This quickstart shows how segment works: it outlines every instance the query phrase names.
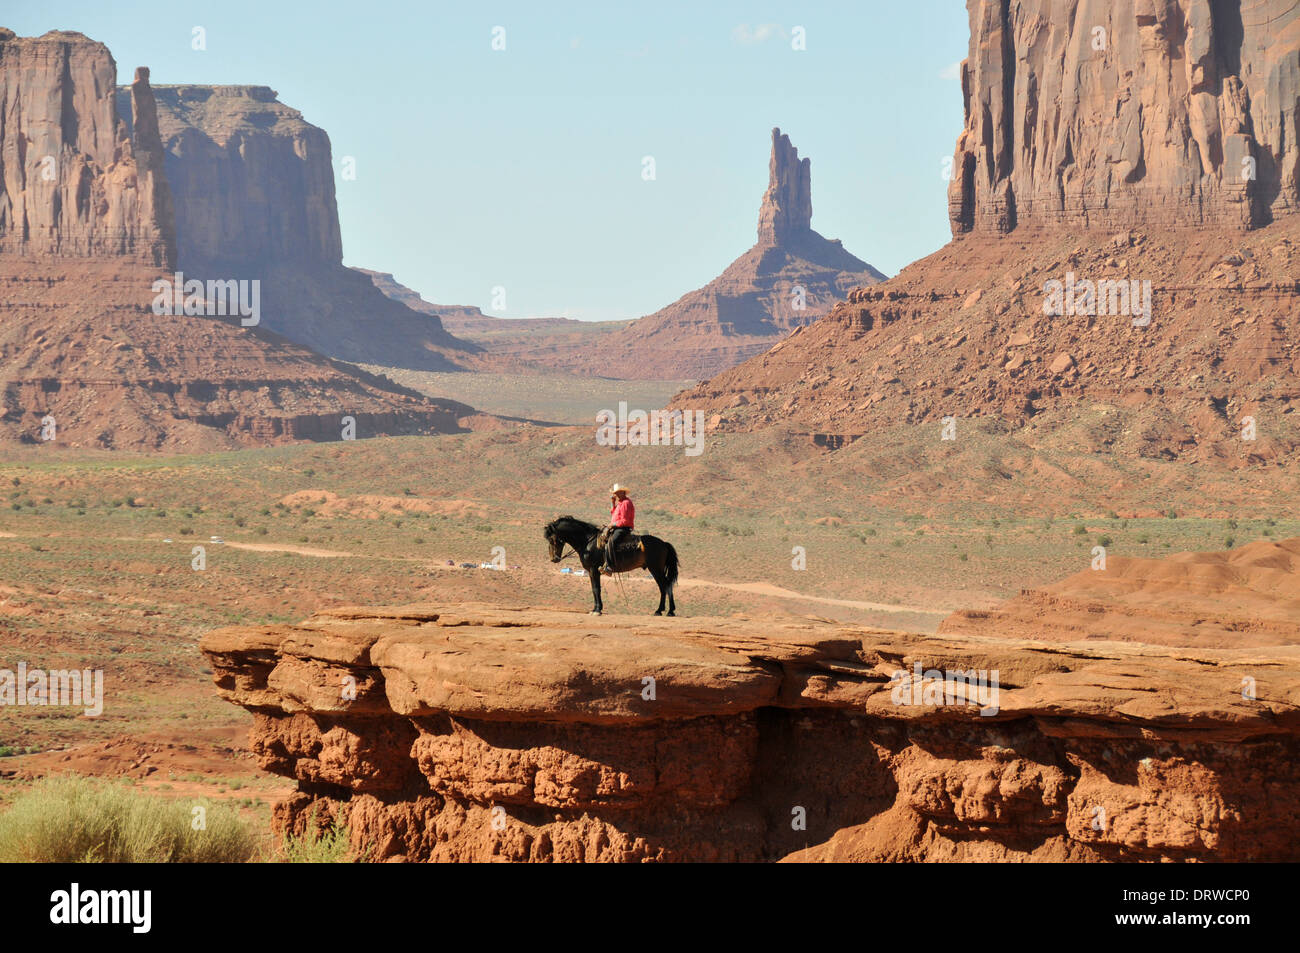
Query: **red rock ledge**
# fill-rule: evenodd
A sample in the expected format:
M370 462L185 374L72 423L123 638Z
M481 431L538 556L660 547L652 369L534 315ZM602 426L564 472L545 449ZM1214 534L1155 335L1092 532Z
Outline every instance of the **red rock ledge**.
M1300 851L1300 647L1189 649L1114 642L1050 643L959 635L919 636L809 620L597 618L576 612L466 604L329 610L293 626L228 627L211 633L201 642L222 696L254 713L251 744L266 770L298 780L299 792L275 810L275 828L297 832L338 818L376 859L452 861L839 860L1297 860ZM982 714L961 682L937 699L909 674L921 669L998 672L997 712Z

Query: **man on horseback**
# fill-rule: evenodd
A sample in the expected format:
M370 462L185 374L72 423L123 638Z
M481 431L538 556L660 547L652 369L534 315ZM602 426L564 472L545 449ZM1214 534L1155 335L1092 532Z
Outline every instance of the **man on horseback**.
M627 489L616 482L611 491L611 529L605 549L605 560L601 572L608 575L615 573L614 556L618 543L632 534L634 527L634 505L628 496Z
M602 569L602 550L600 539L604 532L599 526L570 516L560 516L545 526L543 535L547 542L551 563L558 563L563 559L566 546L573 549L590 578L594 614L601 614L603 610L601 591ZM626 553L618 560L619 570L625 572L643 568L651 574L659 588L660 600L654 615L676 615L673 589L678 580L680 563L677 552L671 544L653 535L641 534L638 539L640 545ZM625 536L632 527L632 505L623 488L616 486L614 495L612 516L618 521L620 500L626 507L621 536ZM612 550L614 543L606 542L606 551Z

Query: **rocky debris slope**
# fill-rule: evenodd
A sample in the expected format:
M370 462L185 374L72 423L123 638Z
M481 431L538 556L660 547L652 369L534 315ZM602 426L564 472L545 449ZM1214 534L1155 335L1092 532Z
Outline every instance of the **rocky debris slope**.
M266 770L297 780L299 793L275 809L276 829L297 832L338 819L375 859L561 861L832 859L883 860L1296 860L1300 794L1300 647L1181 649L1119 643L1062 644L958 635L924 636L806 621L590 617L576 612L470 604L325 610L300 625L240 626L210 632L201 643L221 695L254 713L251 744Z
M939 633L1066 642L1098 640L1201 647L1252 647L1300 645L1300 538L1276 542L1260 540L1229 551L1179 554L1166 559L1137 558L1106 554L1104 562L1051 585L1026 591L988 611L962 610L943 621Z
M114 256L166 267L175 259L175 234L156 121L143 121L133 136L119 119L114 100L116 65L107 48L79 33L54 31L37 38L19 37L11 30L0 28L0 255L79 257ZM122 95L144 115L152 115L153 101L147 69L141 69Z
M0 441L42 443L42 419L54 418L51 445L127 450L201 451L309 440L340 440L351 416L356 437L456 432L479 427L475 410L455 401L426 399L387 380L329 360L258 327L241 327L238 317L192 317L153 314L151 283L158 275L153 268L128 262L61 260L57 263L3 260L0 271Z
M810 159L801 159L787 136L773 129L768 188L760 207L757 243L708 284L655 313L639 319L601 343L599 355L578 354L567 365L597 375L638 379L682 379L706 377L764 350L794 329L817 320L854 287L884 280L882 273L848 252L838 240L827 240L811 228Z
M954 417L956 441L976 417L1028 434L1066 422L1088 421L1085 450L1165 458L1195 458L1232 464L1282 462L1300 443L1294 415L1300 395L1300 217L1293 216L1256 231L1227 234L1196 231L1012 234L996 240L963 239L910 266L885 285L855 290L822 321L793 335L768 352L676 396L675 406L707 410L717 430L750 430L780 425L846 442L906 424L933 423L937 441L943 417ZM1048 283L1072 278L1151 282L1150 322L1140 327L1135 313L1046 314ZM1254 421L1253 439L1243 439L1249 418Z
M1300 147L1297 143L1300 93L1300 20L1294 0L1137 0L1133 2L1091 2L1087 0L968 0L971 31L969 54L961 72L966 124L957 144L950 193L950 216L954 231L1005 232L1022 225L1112 228L1179 225L1258 226L1300 206Z

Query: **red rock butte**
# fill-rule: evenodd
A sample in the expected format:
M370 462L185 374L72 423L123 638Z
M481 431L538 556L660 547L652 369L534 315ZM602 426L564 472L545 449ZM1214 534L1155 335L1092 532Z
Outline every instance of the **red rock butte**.
M448 368L480 350L447 334L437 320L385 298L364 276L342 267L328 138L260 87L151 87L149 69L139 68L130 87L116 87L116 65L106 46L76 32L56 32L29 39L0 28L0 309L0 440L37 442L46 415L56 420L56 445L121 449L207 450L299 440L339 440L350 420L356 437L460 431L482 418L465 404L432 400L322 355L379 361L400 355L414 366ZM225 311L204 315L156 314L154 281L173 278L177 269L192 279L261 283L261 312L257 326L246 327Z

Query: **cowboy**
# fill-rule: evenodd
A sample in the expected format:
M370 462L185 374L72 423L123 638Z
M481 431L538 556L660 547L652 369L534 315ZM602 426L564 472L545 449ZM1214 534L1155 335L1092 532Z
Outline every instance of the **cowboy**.
M611 489L611 530L606 544L604 565L601 571L606 574L614 574L614 553L619 542L631 535L634 527L634 506L628 495L627 489L616 482Z

